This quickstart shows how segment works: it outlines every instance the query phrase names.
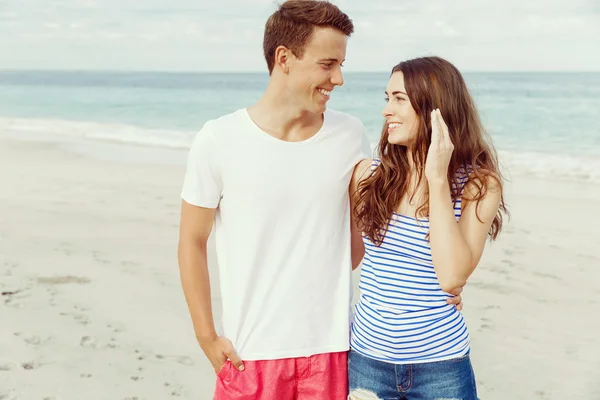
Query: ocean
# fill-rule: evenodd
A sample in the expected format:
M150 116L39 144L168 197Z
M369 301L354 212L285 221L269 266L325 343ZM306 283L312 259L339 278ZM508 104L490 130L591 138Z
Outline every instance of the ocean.
M29 135L55 135L175 148L188 148L193 136L206 121L249 105L259 99L268 81L267 73L185 73L111 72L0 71L0 131L25 137ZM499 152L503 171L507 176L524 175L540 178L600 183L600 73L551 73L482 72L463 74L476 102L484 124ZM381 111L384 105L384 92L389 73L345 73L345 85L334 91L328 107L353 114L362 119L373 146L377 143L383 121Z

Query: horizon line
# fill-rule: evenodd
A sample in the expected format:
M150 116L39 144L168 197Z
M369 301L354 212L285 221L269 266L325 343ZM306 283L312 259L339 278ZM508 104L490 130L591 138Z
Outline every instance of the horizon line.
M44 72L77 73L145 73L168 74L268 74L268 71L251 70L247 71L239 70L241 71L191 70L159 70L125 69L89 69L85 68L79 69L59 69L15 68L0 68L0 73L7 72ZM600 70L517 70L513 69L507 70L468 70L466 69L459 72L462 73L533 73L537 74L576 73L600 73ZM350 70L343 73L390 73L390 70Z

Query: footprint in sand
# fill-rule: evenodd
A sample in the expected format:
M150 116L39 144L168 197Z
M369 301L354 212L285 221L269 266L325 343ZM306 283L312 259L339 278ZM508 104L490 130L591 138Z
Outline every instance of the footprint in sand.
M560 280L560 278L554 275L546 273L538 272L534 272L533 275L543 278L546 278L556 280Z
M160 359L173 360L180 364L187 366L191 366L195 365L195 363L190 357L184 356L166 356L158 354L157 353L156 358Z
M21 366L26 370L32 370L38 367L39 365L34 362L26 362L21 364Z
M83 336L80 341L80 346L84 348L97 348L98 346L95 338L94 338L90 336Z
M512 266L516 265L510 260L505 259L501 260L501 263L506 264L512 267Z
M112 329L114 333L119 333L123 331L124 329L123 325L115 326L115 324L109 324L108 323L107 328Z
M99 251L92 251L92 255L95 261L102 264L109 264L110 262L111 261L106 258L105 254Z
M47 286L46 289L46 291L50 296L52 298L58 294L58 290L55 288L51 286Z
M124 273L131 274L135 274L139 272L139 269L142 264L137 262L131 261L124 261L120 263L121 265L121 269Z
M106 344L106 348L114 349L118 348L118 345L114 342L116 342L116 339L112 337L110 339L110 343Z
M524 253L522 248L516 246L511 249L503 249L503 251L506 255L511 256L516 255L520 255Z
M486 389L484 390L489 393L493 393L495 391L494 387L492 387L488 385L484 382L479 380L476 380L476 385L479 387L477 388L481 387L482 389ZM479 390L478 391L479 393Z
M484 307L484 310L499 309L500 309L500 306L494 305L489 305Z
M141 264L141 263L133 261L122 261L121 264L123 266L140 266Z
M3 299L5 305L13 308L18 308L20 309L24 307L23 303L18 301L29 296L25 289L9 289L7 290L3 290L0 294Z
M6 269L4 273L5 276L12 276L13 270L14 268L18 267L19 264L17 263L4 262L3 265Z
M548 398L546 393L544 391L540 390L539 390L535 392L536 397L543 399L547 399Z
M58 315L72 317L75 321L77 323L81 325L87 325L90 323L89 319L85 314L77 313L68 313L62 312Z
M54 251L62 252L65 255L70 256L75 253L75 251L74 247L71 243L65 242L60 242L57 247L54 248Z
M40 337L36 335L28 334L20 332L15 332L14 335L21 338L27 344L35 346L35 345L39 345L42 341Z
M171 396L176 397L180 397L183 393L183 388L179 385L172 385L174 386L170 386L171 391L170 394Z
M147 357L143 355L142 355L140 350L136 349L134 349L134 352L137 356L137 360L141 361L145 359Z
M493 266L495 267L490 270L493 274L502 275L504 276L509 274L509 271L502 266Z
M5 297L9 298L17 294L22 291L19 289L15 289L13 290L5 290L1 292L0 293L3 296L7 296Z
M181 356L176 358L176 361L182 365L191 366L195 365L195 362L189 357L185 356Z
M9 362L7 363L0 363L0 372L6 372L11 371L17 368L17 366L15 363Z
M83 277L67 275L68 276L37 277L37 282L41 284L51 285L74 284L87 284L91 282L89 278Z

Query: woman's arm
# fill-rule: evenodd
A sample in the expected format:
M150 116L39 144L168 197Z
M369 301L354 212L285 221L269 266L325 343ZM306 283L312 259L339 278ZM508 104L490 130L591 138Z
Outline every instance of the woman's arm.
M433 110L431 117L432 132L431 143L426 160L425 173L429 187L429 206L430 240L433 263L438 280L443 290L447 292L458 287L462 287L477 265L482 254L487 236L501 202L501 186L493 177L487 177L487 190L478 203L473 198L482 182L476 181L468 181L463 194L463 209L459 223L455 219L448 178L448 167L454 148L449 135L448 128L444 122L439 110Z
M501 201L501 191L496 179L490 178L488 182L488 190L478 203L472 200L477 192L477 184L480 182L470 181L465 188L462 201L462 211L460 219L457 224L450 195L449 182L445 181L429 182L430 198L430 242L434 268L442 289L447 292L465 285L467 280L478 264L484 250L487 237Z

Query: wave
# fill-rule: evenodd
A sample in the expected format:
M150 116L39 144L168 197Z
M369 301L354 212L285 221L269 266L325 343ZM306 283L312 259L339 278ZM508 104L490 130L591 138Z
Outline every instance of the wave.
M175 130L157 129L150 129L126 124L83 121L76 121L56 119L20 118L0 118L0 131L24 138L35 136L37 138L67 137L76 138L83 138L113 142L126 144L156 146L180 149L188 149L195 133Z
M587 155L576 156L568 154L556 154L525 152L511 152L499 150L499 156L502 172L506 174L509 179L512 176L529 176L549 180L562 180L580 182L600 183L600 156L595 157Z
M26 139L33 137L40 139L58 137L65 137L89 139L136 145L142 145L187 150L192 142L195 132L191 131L156 129L150 129L126 124L62 120L58 119L12 118L0 117L0 132ZM504 151L500 148L499 153L502 171L508 179L517 176L525 176L551 180L560 180L600 184L600 156L596 157L587 155L557 154L534 152L526 152Z

